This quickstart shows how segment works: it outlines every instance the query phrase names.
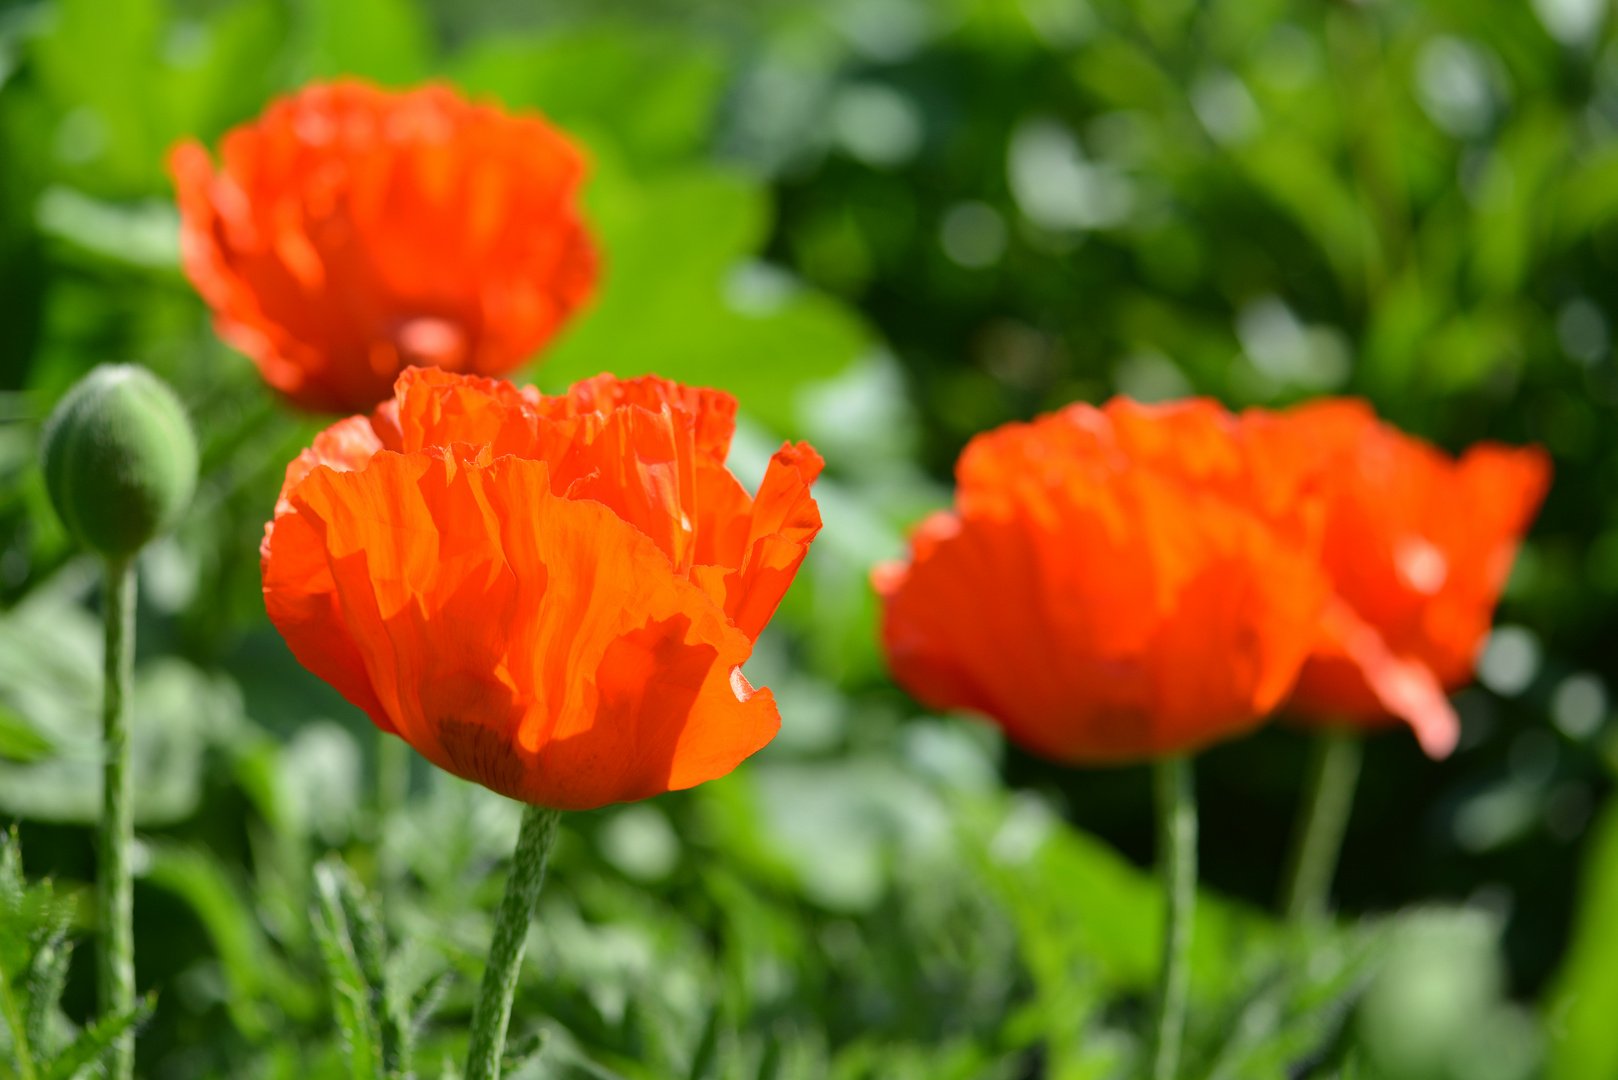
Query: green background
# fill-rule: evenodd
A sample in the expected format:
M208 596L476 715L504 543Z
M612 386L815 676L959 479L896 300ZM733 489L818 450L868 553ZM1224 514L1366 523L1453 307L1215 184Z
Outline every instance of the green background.
M786 725L779 740L731 778L647 804L569 816L516 1010L518 1034L547 1033L523 1075L567 1077L1091 1077L1132 1069L1159 936L1145 771L1061 771L1017 753L981 724L925 715L882 675L865 574L924 512L947 502L952 459L975 431L1077 400L1209 393L1236 407L1360 393L1396 424L1455 450L1483 437L1547 445L1557 480L1510 582L1483 684L1461 692L1462 749L1435 765L1400 731L1372 739L1338 880L1339 923L1301 933L1270 918L1308 743L1282 724L1200 760L1206 902L1199 924L1188 1076L1618 1077L1618 809L1607 800L1618 749L1608 696L1618 598L1618 378L1611 330L1618 303L1618 54L1607 5L1596 0L1109 0L884 0L516 5L505 0L8 0L0 5L0 816L17 820L24 870L54 878L80 933L89 933L99 649L94 572L50 514L34 455L39 423L66 388L98 361L141 362L174 383L198 423L204 470L189 516L142 558L137 727L139 984L161 992L138 1051L144 1074L164 1077L373 1075L346 1053L310 918L314 860L336 850L379 899L401 971L459 971L424 1038L421 1075L458 1056L513 809L417 763L406 792L390 783L365 720L295 664L262 613L256 548L285 464L323 423L272 400L245 359L220 345L177 265L176 219L162 154L182 134L210 141L304 79L348 73L403 87L431 77L553 117L590 150L587 211L606 265L598 300L527 376L549 390L600 370L658 374L731 389L746 415L732 466L751 483L780 437L810 437L830 461L817 493L828 525L748 672L777 691ZM94 1001L88 949L79 950L54 1024L85 1021Z

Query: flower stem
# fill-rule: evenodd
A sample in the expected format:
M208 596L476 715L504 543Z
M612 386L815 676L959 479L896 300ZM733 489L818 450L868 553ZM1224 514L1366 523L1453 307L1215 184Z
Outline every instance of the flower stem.
M1163 952L1152 1028L1151 1080L1174 1080L1177 1074L1189 992L1190 956L1196 900L1198 827L1192 763L1189 757L1175 757L1155 762L1153 779L1158 823L1158 866L1165 893L1166 917Z
M508 1025L528 930L533 917L561 812L530 806L525 809L506 890L499 908L481 987L472 1020L465 1080L498 1080Z
M1321 918L1327 911L1330 890L1352 806L1363 753L1361 738L1351 730L1335 729L1315 737L1304 792L1304 804L1297 823L1282 898L1282 908L1288 920L1296 924Z
M104 1017L128 1014L136 1007L133 954L131 849L133 844L133 812L130 769L130 717L132 702L136 576L131 558L108 559L105 569L105 657L103 713L104 772L103 807L98 847L97 908L99 919L97 946L99 1007ZM119 1035L107 1060L107 1080L131 1080L134 1061L134 1036L132 1030Z

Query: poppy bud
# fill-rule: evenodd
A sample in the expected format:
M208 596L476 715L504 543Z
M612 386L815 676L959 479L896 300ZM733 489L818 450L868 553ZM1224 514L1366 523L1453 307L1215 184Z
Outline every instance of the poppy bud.
M199 452L185 410L170 388L144 368L132 365L100 365L73 387L55 408L45 426L41 442L41 458L50 499L69 532L84 545L112 559L130 556L174 522L190 501L196 482Z

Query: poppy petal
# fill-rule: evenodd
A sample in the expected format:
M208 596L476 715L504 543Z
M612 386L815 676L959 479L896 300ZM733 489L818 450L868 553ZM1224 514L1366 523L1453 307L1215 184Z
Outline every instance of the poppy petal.
M300 663L336 688L345 699L361 709L383 730L393 732L394 728L372 688L361 652L349 634L337 599L336 584L323 553L322 524L302 513L288 497L316 470L345 472L364 468L381 446L365 417L351 417L322 432L290 465L274 521L267 524L260 551L265 603L272 622L278 627Z
M695 462L697 525L693 562L700 567L739 568L745 559L752 520L753 499L732 473L720 462L702 455Z
M808 490L823 468L823 458L806 443L785 444L771 459L752 508L746 543L746 556L741 568L724 576L724 609L731 620L751 640L755 640L773 615L794 578L822 524L818 507Z
M344 623L364 646L365 671L393 726L435 764L515 798L563 809L588 808L698 783L729 770L772 738L780 722L769 692L740 692L736 678L752 644L697 587L676 575L652 540L597 502L569 500L552 492L546 463L507 456L479 467L442 450L377 455L363 472L314 471L290 496L299 513L319 523L320 549L329 563Z
M1395 655L1372 626L1363 621L1347 604L1335 599L1322 615L1322 631L1326 641L1319 651L1327 660L1338 655L1353 664L1381 710L1409 725L1427 756L1439 761L1453 752L1460 735L1459 718L1432 670L1419 660Z
M720 390L685 385L651 375L622 380L605 373L574 384L565 395L548 400L546 413L554 418L575 417L592 413L607 414L632 404L655 414L665 408L689 418L696 448L723 464L734 433L737 404L734 397Z
M317 435L310 448L306 449L288 466L277 508L279 514L287 505L285 495L317 467L323 465L343 472L363 468L383 445L372 423L364 417L356 416L339 421Z
M587 437L576 441L572 460L591 463L591 471L567 486L569 498L592 499L610 507L618 516L653 539L677 572L685 572L690 565L696 513L695 498L694 453L689 426L680 423L668 408L655 413L634 405L616 410L603 420L578 429Z
M1370 406L1355 400L1333 399L1310 403L1280 414L1246 414L1243 424L1266 440L1278 460L1301 462L1313 478L1324 508L1322 558L1338 597L1375 640L1339 620L1301 673L1290 711L1302 720L1376 727L1394 716L1411 723L1428 753L1445 753L1454 741L1453 715L1441 692L1456 689L1471 679L1475 651L1489 628L1514 555L1549 485L1550 462L1542 450L1485 443L1472 446L1458 460L1379 421Z
M909 566L879 568L873 579L883 598L883 639L896 679L933 708L970 708L995 718L1013 740L1037 753L1064 762L1116 762L1190 750L1254 727L1290 690L1326 598L1326 581L1311 557L1241 504L1133 460L1119 445L1104 414L1086 407L979 437L962 458L961 512L933 515L916 531Z
M399 369L413 364L500 375L533 355L589 297L597 260L575 205L585 161L571 142L540 118L468 102L447 85L429 85L399 94L347 78L309 86L271 103L257 120L234 129L223 138L219 170L195 141L181 144L169 157L181 211L183 267L212 308L221 337L250 355L270 384L307 409L353 412L369 409L386 397Z

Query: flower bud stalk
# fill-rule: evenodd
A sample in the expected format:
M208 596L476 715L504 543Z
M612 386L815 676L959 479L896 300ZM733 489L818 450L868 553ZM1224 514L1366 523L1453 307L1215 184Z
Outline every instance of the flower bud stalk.
M135 991L132 924L132 874L133 814L130 767L130 718L132 701L136 572L131 558L108 558L105 567L105 657L103 715L104 770L103 809L98 840L97 908L98 916L97 957L99 1007L103 1017L125 1016L135 1009ZM106 1062L108 1080L132 1080L134 1059L134 1032L129 1029L118 1036Z

